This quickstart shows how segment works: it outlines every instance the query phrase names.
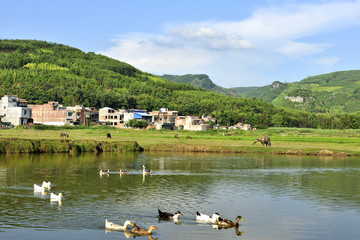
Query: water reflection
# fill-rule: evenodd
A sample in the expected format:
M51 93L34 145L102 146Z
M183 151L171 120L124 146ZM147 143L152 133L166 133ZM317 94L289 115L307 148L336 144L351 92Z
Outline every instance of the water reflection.
M159 224L159 230L154 236L163 239L194 239L205 238L209 239L232 238L243 234L252 239L273 239L277 238L296 239L312 236L323 239L340 238L351 238L360 235L360 229L350 230L360 219L360 161L356 158L320 158L300 156L244 155L209 154L187 154L171 155L167 153L105 153L103 154L78 154L0 155L0 218L2 235L9 233L8 227L35 229L39 228L51 230L77 230L81 232L90 229L103 232L105 218L112 219L116 222L123 222L128 219L135 222L140 222L145 226ZM238 228L226 229L207 224L196 224L195 213L199 210L209 213L217 212L225 216L243 215L247 222ZM41 182L46 179L52 182L51 192L62 192L66 198L63 202L50 202L47 192L33 192L33 184ZM181 210L184 216L179 222L157 220L157 208L173 211ZM153 173L149 176L142 174L142 164L152 169ZM331 226L339 231L330 237L327 233ZM99 169L110 169L110 173L103 176L99 175ZM115 232L116 236L124 239L133 236ZM120 174L119 169L129 169L128 175ZM342 218L342 223L337 222Z

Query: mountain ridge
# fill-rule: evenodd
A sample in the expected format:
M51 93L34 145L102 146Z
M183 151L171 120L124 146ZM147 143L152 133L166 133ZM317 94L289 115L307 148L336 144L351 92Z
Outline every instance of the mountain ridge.
M360 70L349 70L345 71L340 71L318 75L306 78L297 82L289 83L284 83L276 81L269 85L258 87L249 87L223 88L213 83L209 77L205 74L170 75L163 75L162 77L170 81L186 83L222 94L235 97L256 98L275 105L275 106L317 113L323 113L330 111L337 113L351 113L360 111Z

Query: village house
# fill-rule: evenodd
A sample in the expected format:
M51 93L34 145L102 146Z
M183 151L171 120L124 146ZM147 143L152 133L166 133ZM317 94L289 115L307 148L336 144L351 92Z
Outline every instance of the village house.
M178 111L170 111L166 108L161 108L161 109L157 111L153 111L148 114L152 116L152 124L157 130L166 129L173 130L175 125L176 118L178 117Z
M234 128L235 129L250 130L252 129L250 124L244 124L240 122L233 126Z
M85 107L81 105L76 105L73 107L66 107L66 108L69 112L70 115L72 115L72 124L75 125L89 125L89 123L97 124L99 120L99 112L94 109L96 108L92 107Z
M149 124L152 120L152 116L148 114L147 114L146 110L130 109L121 109L117 110L107 107L99 109L99 122L112 126L114 126L120 128L125 128L126 123L130 120L132 119L143 120L147 121Z
M67 125L87 125L91 122L97 123L99 114L94 108L87 108L80 105L76 105L75 107L66 107L66 108L57 102L50 102L40 105L29 105L31 112L32 119L34 124L39 124L60 126Z
M216 118L210 117L212 116L207 116L203 115L202 117L196 116L178 116L175 120L175 129L185 130L194 131L203 131L211 129L212 127L211 125L206 123L207 122L212 122L216 123Z
M196 116L187 116L186 115L185 120L184 130L195 131L203 131L207 130L207 127L205 123L204 125L204 122L200 117Z
M27 101L23 99L20 99L18 96L14 95L5 95L1 98L0 103L0 110L1 120L3 124L16 126L19 125L26 125L31 122L30 108L27 105Z
M52 125L59 126L68 125L72 123L72 113L70 113L67 109L57 102L50 102L40 105L29 105L29 106L31 110L31 115L33 119L33 123L35 124Z

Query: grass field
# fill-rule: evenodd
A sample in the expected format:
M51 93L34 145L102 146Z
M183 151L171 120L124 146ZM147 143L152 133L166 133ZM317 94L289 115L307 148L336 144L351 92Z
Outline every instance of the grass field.
M332 151L335 154L342 152L351 155L360 155L360 130L332 130L310 129L284 128L271 128L264 130L249 131L237 130L215 130L204 132L172 131L164 130L159 131L155 130L144 130L122 129L97 127L78 129L76 128L64 130L69 134L69 140L110 141L136 141L146 151L189 151L212 152L222 152L277 153L281 154L290 153L314 154L319 151L324 150ZM0 130L0 139L9 138L40 139L60 139L59 133L63 130L41 130L17 128L18 129L6 129ZM253 141L257 138L264 135L270 136L272 144L272 148L266 147L262 147L260 143L253 145ZM111 133L112 137L110 140L105 137L107 132ZM180 137L174 138L175 132Z

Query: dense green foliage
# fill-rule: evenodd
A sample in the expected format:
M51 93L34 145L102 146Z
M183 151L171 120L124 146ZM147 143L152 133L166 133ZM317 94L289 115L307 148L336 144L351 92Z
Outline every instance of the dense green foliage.
M202 88L206 90L214 91L214 92L230 96L238 97L242 96L236 92L230 89L227 89L217 85L212 82L208 75L204 74L196 74L176 75L172 75L166 74L161 76L159 77L161 77L172 82L189 84L193 86Z
M126 123L126 126L134 128L146 128L148 124L147 123L145 120L141 120L131 119Z
M222 95L183 83L174 83L159 77L141 71L125 63L91 52L85 53L80 50L59 44L30 40L0 40L0 96L7 94L17 95L33 103L40 104L49 101L57 101L64 105L73 105L78 104L100 108L105 106L115 108L136 108L145 109L150 111L165 107L171 110L178 110L180 115L212 115L216 117L220 125L232 125L238 122L249 123L254 127L264 128L273 126L323 128L360 128L360 114L334 115L332 111L324 114L310 113L283 109L275 107L271 104L261 100L238 98Z
M267 102L272 103L276 106L284 107L316 113L323 113L327 112L340 113L352 113L360 111L360 70L354 70L350 71L343 71L309 77L299 82L289 83L285 83L275 82L271 85L266 86L253 89L246 89L250 90L241 96L245 97L261 99ZM301 97L303 102L290 101L289 97Z

